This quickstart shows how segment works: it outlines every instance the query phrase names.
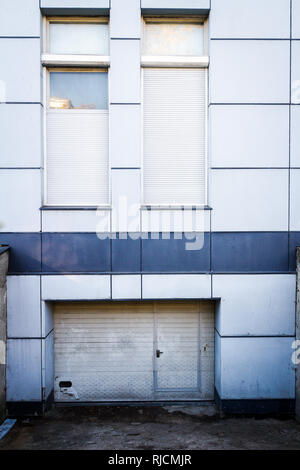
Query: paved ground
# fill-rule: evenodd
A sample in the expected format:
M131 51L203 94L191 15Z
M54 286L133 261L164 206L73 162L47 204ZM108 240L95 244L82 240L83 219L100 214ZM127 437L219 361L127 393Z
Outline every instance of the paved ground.
M213 407L187 407L183 408L175 407L164 408L156 407L114 407L72 408L56 409L50 412L43 418L34 418L27 420L19 420L13 429L0 443L0 450L30 449L57 450L65 449L132 450L141 450L146 449L153 450L234 449L300 449L300 424L291 419L286 420L243 418L229 418L221 419L217 416Z

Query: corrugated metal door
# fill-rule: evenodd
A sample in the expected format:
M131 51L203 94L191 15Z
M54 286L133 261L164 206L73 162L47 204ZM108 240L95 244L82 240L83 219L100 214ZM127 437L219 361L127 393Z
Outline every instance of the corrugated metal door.
M79 401L84 402L107 401L140 401L168 399L213 399L214 317L212 303L193 301L191 302L139 302L93 303L57 303L54 312L55 332L55 401ZM158 350L163 351L159 358Z
M178 301L164 303L154 302L155 330L155 355L154 386L157 397L167 399L192 398L213 399L214 387L214 310L212 302L183 302Z

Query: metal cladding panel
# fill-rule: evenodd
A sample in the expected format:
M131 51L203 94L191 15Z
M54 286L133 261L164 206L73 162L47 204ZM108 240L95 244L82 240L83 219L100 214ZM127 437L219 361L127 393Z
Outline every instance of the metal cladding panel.
M69 303L57 303L54 310L55 352L55 400L65 402L129 401L144 400L161 400L163 394L164 398L172 400L189 398L212 399L214 384L214 324L213 303L194 301L192 302L168 302L163 304L159 302ZM158 387L157 374L159 360L154 353L160 345L163 349L168 362L160 368L163 380L162 387ZM189 364L190 374L185 371ZM190 384L190 375L195 383Z
M206 117L206 71L198 69L149 68L144 70L144 148L143 197L145 204L205 204L206 188L206 133L205 129Z
M110 32L111 38L140 38L141 34L141 19L140 0L111 0L110 25Z
M108 111L104 110L93 112L61 111L49 111L47 117L47 203L53 205L87 205L108 204Z
M288 271L288 240L289 236L288 232L257 232L225 233L220 232L216 233L212 233L212 272L257 272L284 272Z
M1 38L1 32L0 35L1 78L1 101L16 103L41 103L41 64L40 60L41 48L41 42L39 37L29 37L25 39L21 37L17 38ZM17 15L22 15L19 11ZM2 96L4 93L4 100Z
M29 169L25 170L19 169L10 170L6 168L1 170L0 175L0 232L38 232L40 229L40 213L39 209L41 204L41 174L39 169Z
M300 4L299 0L292 0L292 35L293 39L300 39Z
M141 0L141 7L143 13L156 14L170 14L174 13L179 14L197 14L208 13L210 9L210 0Z
M7 367L6 371L7 377L7 384L6 397L7 401L40 401L42 398L41 394L42 390L41 373L41 339L9 339L7 342Z
M247 38L256 38L289 39L290 35L290 0L220 0L212 0L211 3L210 29L212 38Z
M110 0L72 0L71 2L68 0L40 0L41 4L40 5L42 13L49 15L86 15L93 16L103 14L108 14L110 6Z
M41 237L39 233L0 233L0 244L5 244L10 246L9 273L40 272L41 270Z
M43 272L105 272L110 271L110 239L99 240L96 233L87 233L83 234L77 233L44 233L42 236L42 258Z
M40 28L41 22L39 4L39 0L1 0L0 32L0 36L25 36L27 37L40 35Z
M40 104L26 104L26 107L22 104L6 104L2 103L0 109L0 117L1 123L0 136L1 144L0 167L17 168L29 168L41 166L42 144L41 138L42 116L42 109Z
M221 347L221 398L230 400L263 399L294 399L295 395L295 366L292 361L292 355L294 351L292 345L294 341L294 337L268 337L236 338L224 337L220 339Z
M7 279L7 336L17 338L32 338L41 336L40 291L40 276L9 276Z
M171 272L208 272L210 269L210 233L201 233L189 234L185 233L181 238L176 236L182 234L170 234L169 239L164 238L163 234L159 234L159 237L155 238L148 237L148 239L142 240L142 272L154 272L158 273Z
M126 239L122 239L122 234L117 234L115 239L111 240L112 264L112 272L141 272L141 238L136 239L130 238L128 235Z
M210 99L211 103L229 103L233 104L245 103L268 104L289 103L290 65L290 44L288 40L211 40L210 45Z

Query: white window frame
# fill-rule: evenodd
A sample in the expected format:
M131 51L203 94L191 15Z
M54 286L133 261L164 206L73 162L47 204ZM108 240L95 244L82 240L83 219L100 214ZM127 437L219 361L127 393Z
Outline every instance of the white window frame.
M41 59L42 64L43 84L43 158L44 163L43 167L44 171L43 182L43 207L56 208L71 208L69 209L90 207L100 209L111 209L111 180L110 163L108 172L109 176L108 181L108 203L95 206L87 206L83 204L79 206L60 204L48 204L47 187L47 114L50 95L50 72L56 71L79 72L87 71L92 72L102 71L108 73L108 114L110 110L110 56L93 55L53 54L49 54L50 38L50 22L61 23L89 23L93 24L97 23L106 24L110 27L109 21L109 17L43 17L43 43ZM76 110L80 113L83 110ZM93 110L88 111L93 113Z
M141 37L142 45L141 49L143 50L143 44L146 24L150 22L161 23L196 23L203 24L204 28L204 56L149 56L141 54L141 87L142 139L142 144L141 153L142 157L141 174L141 187L142 199L141 210L165 210L163 209L175 210L184 208L187 209L204 209L208 207L209 195L209 181L208 134L208 71L209 65L208 19L197 16L185 17L172 17L150 16L144 16L142 19L142 33ZM206 97L205 108L205 177L206 184L205 193L205 200L204 204L195 203L195 204L178 203L174 204L160 204L144 203L144 112L144 74L143 72L145 68L199 68L207 70L206 77L206 88L205 93Z

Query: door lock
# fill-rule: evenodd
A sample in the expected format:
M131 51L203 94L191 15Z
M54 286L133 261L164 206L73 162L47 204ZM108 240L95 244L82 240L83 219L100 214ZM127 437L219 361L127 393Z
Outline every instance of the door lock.
M157 350L156 351L156 357L159 358L162 353L163 355L163 351Z

